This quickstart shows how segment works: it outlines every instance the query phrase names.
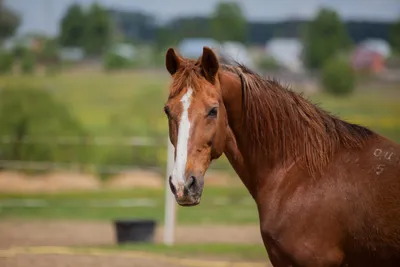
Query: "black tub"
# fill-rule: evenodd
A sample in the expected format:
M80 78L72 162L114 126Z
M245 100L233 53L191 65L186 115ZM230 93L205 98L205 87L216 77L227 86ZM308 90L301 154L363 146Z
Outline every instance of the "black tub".
M124 243L152 243L154 240L154 235L156 226L156 222L154 220L136 219L128 219L124 220L118 220L114 221L115 228L117 241L119 244Z

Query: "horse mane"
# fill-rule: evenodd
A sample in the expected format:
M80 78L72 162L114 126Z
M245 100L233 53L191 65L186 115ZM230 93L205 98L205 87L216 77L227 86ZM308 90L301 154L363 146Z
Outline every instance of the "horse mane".
M328 164L335 154L341 147L348 148L362 148L368 140L377 135L366 127L346 122L320 108L306 99L302 95L282 86L278 81L263 78L243 65L236 62L236 66L222 65L222 70L235 73L240 77L242 84L242 107L243 112L242 122L250 143L250 156L257 157L263 156L263 162L273 165L291 160L302 161L304 166L311 175L322 172L324 167Z

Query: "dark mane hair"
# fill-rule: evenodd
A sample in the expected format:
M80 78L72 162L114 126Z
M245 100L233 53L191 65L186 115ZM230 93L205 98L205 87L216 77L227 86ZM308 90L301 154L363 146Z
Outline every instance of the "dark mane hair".
M275 80L270 80L263 78L243 65L222 65L222 70L236 73L242 81L243 107L243 124L248 134L252 151L263 149L265 153L250 153L255 156L262 154L267 155L267 164L275 164L293 159L302 161L310 174L320 173L340 147L351 148L362 148L367 141L377 134L362 126L346 122L330 114L291 90L284 87Z

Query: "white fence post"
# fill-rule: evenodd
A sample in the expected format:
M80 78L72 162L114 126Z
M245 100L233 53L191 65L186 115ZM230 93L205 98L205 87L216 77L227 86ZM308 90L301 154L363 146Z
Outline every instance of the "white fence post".
M173 165L174 161L174 148L168 137L167 166L166 174L165 199L165 211L164 234L164 244L171 246L174 242L174 233L176 214L176 206L175 199L170 189L169 182L169 176L172 172Z

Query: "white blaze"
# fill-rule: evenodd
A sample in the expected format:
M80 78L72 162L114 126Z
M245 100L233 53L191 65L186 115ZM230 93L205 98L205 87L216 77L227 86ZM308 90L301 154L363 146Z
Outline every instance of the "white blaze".
M183 109L178 130L178 136L176 152L176 159L173 170L172 175L172 182L177 189L184 184L185 178L184 180L184 175L186 166L188 149L188 143L190 131L190 123L188 111L191 103L192 88L189 87L187 92L180 100L182 104Z

